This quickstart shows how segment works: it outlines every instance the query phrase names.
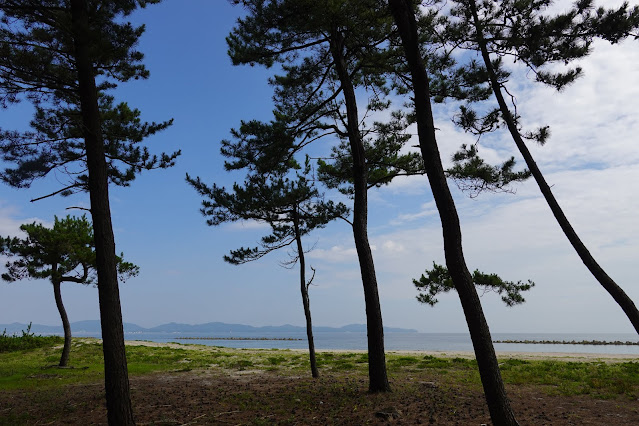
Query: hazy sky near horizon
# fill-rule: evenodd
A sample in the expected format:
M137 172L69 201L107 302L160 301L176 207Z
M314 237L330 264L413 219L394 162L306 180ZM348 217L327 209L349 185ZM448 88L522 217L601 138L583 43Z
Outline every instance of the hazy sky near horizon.
M225 173L219 145L242 120L271 118L271 90L266 81L271 72L260 67L232 67L224 40L242 10L223 1L192 0L188 2L168 0L134 13L132 21L147 25L139 47L152 77L120 86L113 95L140 109L148 122L175 118L175 125L147 141L151 152L183 150L174 168L142 173L129 188L111 188L111 203L117 250L142 268L139 276L120 285L124 321L150 327L168 322L199 323L217 321L255 325L304 324L297 269L280 268L279 263L288 259L285 251L273 253L256 262L238 267L224 263L221 257L231 249L255 244L269 229L263 225L244 223L208 227L199 211L201 199L185 181L185 173L228 186L243 175ZM635 268L639 253L639 40L630 40L615 46L596 41L592 55L579 62L586 75L559 94L534 82L530 75L515 69L510 86L526 129L550 124L552 135L545 147L529 146L569 219L595 258L633 299L639 301L639 285ZM497 273L507 280L533 280L537 286L525 295L526 304L507 309L494 293L481 296L492 332L633 332L627 317L584 267L557 224L533 180L513 187L515 194L484 194L472 199L451 185L461 220L466 259L470 268ZM444 264L441 227L426 177L404 178L369 194L369 236L373 249L385 326L415 328L424 332L464 332L467 328L456 293L445 294L434 308L418 304L412 281L434 262ZM365 322L364 297L350 226L340 221L306 238L308 263L318 271L309 295L315 325L337 326ZM58 176L51 176L22 191L0 185L0 236L16 235L20 224L35 221L52 223L54 215L80 214L65 209L70 206L88 207L87 195L50 198L30 204L29 200L59 188ZM13 322L51 324L60 323L49 281L25 281L8 284L0 281L0 324ZM450 120L457 108L456 104L434 105L440 150L446 165L461 143L473 143L476 139L457 130ZM99 318L97 289L68 283L61 288L71 322ZM481 155L498 162L512 155L523 164L509 135L503 131L481 140ZM31 116L27 103L0 111L0 129L25 128ZM616 5L618 1L599 2L604 5Z

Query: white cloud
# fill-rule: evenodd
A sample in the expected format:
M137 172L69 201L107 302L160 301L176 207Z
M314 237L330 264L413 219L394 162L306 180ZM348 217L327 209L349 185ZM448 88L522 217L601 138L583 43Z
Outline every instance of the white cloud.
M266 222L253 220L243 220L234 222L225 225L225 228L231 230L266 230L270 229L270 225Z
M382 243L382 248L385 254L392 253L392 254L396 254L405 252L405 248L403 244L391 240L387 240Z
M425 203L420 206L420 211L413 213L405 213L399 214L396 218L391 220L390 225L400 225L404 224L408 222L414 222L421 219L429 217L438 215L438 213L434 201L433 202ZM421 184L424 186L424 183Z
M318 248L310 252L307 256L309 258L322 260L333 263L350 263L357 262L357 253L354 246L348 247L341 245L335 245L327 249Z
M571 168L600 168L611 166L634 164L639 162L639 152L636 148L636 136L639 132L639 114L634 106L639 98L639 50L634 47L635 40L611 46L604 42L594 42L594 53L581 62L585 75L560 93L536 83L530 82L517 94L519 109L526 127L550 125L551 137L547 145L541 148L531 144L531 150L539 162L543 163L547 171L564 170Z
M31 223L35 222L44 224L46 226L52 226L53 222L48 222L35 217L19 219L20 210L13 206L0 204L0 236L6 237L7 236L16 236L23 235L23 233L20 229L21 224Z

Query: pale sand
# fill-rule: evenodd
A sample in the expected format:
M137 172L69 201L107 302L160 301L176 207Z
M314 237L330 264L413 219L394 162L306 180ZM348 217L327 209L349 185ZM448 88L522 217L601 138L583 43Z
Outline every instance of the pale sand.
M498 351L497 355L499 359L542 360L550 360L576 362L605 362L609 363L618 362L639 362L639 354L610 354L588 353L565 353L543 352L506 352ZM463 358L472 359L475 357L473 352L467 351L386 351L387 354L397 355L432 356L444 358ZM176 348L184 348L204 350L211 349L219 349L212 346L196 344L163 343L147 341L125 341L125 345L136 346L165 347ZM318 350L315 352L350 353L367 353L363 350L355 350L333 349L331 350ZM309 352L304 349L290 349L290 351L299 352ZM250 351L254 349L241 349L244 351ZM101 342L101 340L95 339L90 339L94 341ZM253 350L265 350L256 348Z

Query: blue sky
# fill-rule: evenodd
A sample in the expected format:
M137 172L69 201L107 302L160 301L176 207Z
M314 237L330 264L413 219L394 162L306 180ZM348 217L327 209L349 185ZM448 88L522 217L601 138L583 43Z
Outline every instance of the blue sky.
M297 279L299 272L278 266L288 257L282 250L249 265L231 266L221 260L230 249L254 244L268 229L252 223L208 227L199 211L200 198L184 179L186 173L227 186L243 176L224 172L219 144L242 119L270 119L271 90L266 81L271 72L259 67L233 67L227 57L225 39L240 11L224 1L167 1L138 12L131 19L148 27L139 46L151 75L150 80L127 83L114 91L115 97L141 109L146 121L175 119L175 125L147 141L152 152L183 150L175 168L144 173L128 188L111 188L111 204L118 252L141 267L140 276L120 285L124 320L149 327L167 322L201 323L219 321L257 325L304 324ZM615 46L597 42L593 55L582 61L586 76L560 94L534 84L526 73L515 68L512 87L526 126L551 125L552 136L546 147L530 147L566 213L595 257L632 298L639 301L639 288L634 267L639 259L639 149L636 144L639 133L639 51L635 40ZM505 308L494 293L481 297L493 332L632 332L632 328L622 312L586 270L559 229L533 181L516 186L516 194L486 194L472 200L453 188L462 223L466 257L470 268L497 273L510 280L531 279L537 283L522 307ZM441 228L426 178L414 176L370 193L370 234L376 265L385 324L428 332L464 332L466 327L456 294L443 295L435 309L418 304L411 281L434 262L443 263ZM309 262L318 270L310 295L314 324L333 326L365 322L363 294L350 228L344 223L335 223L307 238ZM69 206L89 206L86 195L51 198L31 204L29 200L60 187L54 175L23 191L0 186L0 235L16 235L20 224L36 220L51 224L54 215L65 216ZM15 322L53 324L60 322L48 281L26 281L12 284L0 283L0 324ZM62 290L71 321L99 318L96 289L67 283ZM472 143L475 139L456 130L450 121L455 105L436 105L435 109L440 147L445 163L461 143ZM496 161L515 155L514 145L506 134L497 134L483 141L481 154ZM22 128L29 122L30 110L27 104L0 111L0 128Z

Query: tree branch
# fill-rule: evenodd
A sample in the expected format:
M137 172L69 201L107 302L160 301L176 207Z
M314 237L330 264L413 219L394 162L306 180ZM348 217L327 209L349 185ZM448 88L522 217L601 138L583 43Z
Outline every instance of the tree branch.
M47 195L36 198L30 200L30 202L34 202L51 197L63 192L71 189L80 187L84 186L78 183L75 183L59 190L54 192Z

